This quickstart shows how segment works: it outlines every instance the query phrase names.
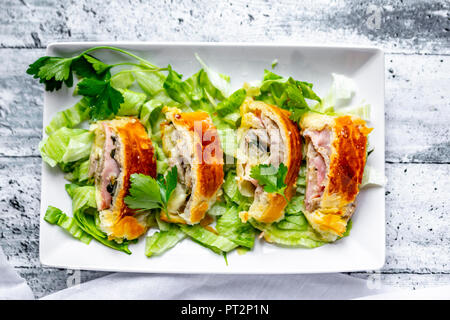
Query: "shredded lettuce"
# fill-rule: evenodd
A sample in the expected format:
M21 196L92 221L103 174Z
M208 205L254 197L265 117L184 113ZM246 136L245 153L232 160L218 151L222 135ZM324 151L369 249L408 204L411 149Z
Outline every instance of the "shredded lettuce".
M72 171L65 175L66 179L72 182L81 183L87 183L90 177L89 176L90 161L88 160L81 162L74 167L73 171Z
M370 121L370 110L371 112L370 104L365 104L361 103L361 105L351 106L353 98L356 92L357 88L355 81L347 76L332 73L333 81L328 94L323 100L311 109L314 111L336 115L348 115L348 114L357 116L367 121Z
M284 219L279 222L276 223L276 227L280 229L289 230L297 230L302 231L307 230L308 226L308 222L303 214L299 214L295 215L287 215Z
M80 187L81 186L75 183L68 183L70 184L65 184L65 189L68 194L71 197L69 198L73 198L74 192L75 189Z
M242 207L245 207L249 205L249 201L247 197L243 196L239 191L236 179L236 174L234 170L230 170L227 174L223 185L223 189L226 196L231 202L236 204Z
M68 216L59 209L53 206L49 206L46 211L44 218L44 220L51 224L57 225L61 227L61 228L65 230L75 238L83 242L84 243L89 244L92 239L92 237L81 229L73 218Z
M147 98L146 94L132 91L127 89L118 89L122 94L124 101L120 106L120 108L117 114L119 116L135 116L139 115L140 110L142 105L143 105Z
M236 206L232 206L222 215L221 215L216 224L216 228L220 235L227 238L232 241L238 245L251 249L254 245L255 233L255 229L248 223L243 223L239 216L239 208Z
M165 116L161 111L164 105L161 101L155 99L151 99L143 104L139 117L141 121L145 126L150 133L155 133L159 132L159 125L165 120Z
M77 103L72 107L63 111L58 112L52 119L49 125L45 127L45 131L48 135L52 133L63 127L72 128L76 127L78 125L82 122L89 119L89 111L88 98L84 97Z
M215 202L213 206L208 210L208 214L211 216L220 216L224 214L228 209L226 203L217 201L218 202Z
M129 241L125 240L121 243L112 240L108 240L108 236L98 228L98 223L95 222L98 220L98 215L95 196L95 187L91 186L83 186L71 190L73 198L73 202L72 205L74 218L78 225L83 231L91 236L104 245L116 250L131 254L131 252L128 248Z
M236 248L238 245L232 241L222 236L216 234L212 232L205 229L199 225L187 226L189 225L180 225L181 230L190 237L196 242L210 249L218 254L222 254L230 251Z
M206 65L202 59L200 58L198 54L194 54L196 58L202 66L206 73L210 82L220 93L219 98L227 98L231 89L230 81L230 77L216 72Z
M159 255L167 251L172 248L186 237L186 234L180 230L178 226L174 224L164 223L157 216L156 220L159 227L160 225L160 231L156 232L150 236L146 238L145 253L148 258L154 255Z
M69 141L69 143L64 154L62 158L62 162L65 163L73 162L84 159L89 158L94 137L94 133L88 131L72 137Z
M384 174L382 174L374 168L366 164L365 168L364 169L362 181L360 185L361 189L366 187L373 186L384 186L386 181Z
M111 86L116 89L127 89L133 84L135 80L133 74L129 70L126 70L119 72L111 77Z
M286 210L286 214L297 214L301 213L305 210L304 203L304 195L300 194L293 196L291 200L286 207L285 212Z
M321 241L319 236L314 232L311 226L307 225L305 229L298 230L298 226L293 226L295 227L291 229L284 229L280 228L277 224L266 224L258 222L254 219L250 219L249 222L257 229L263 232L264 238L269 242L284 246L295 247L315 248L321 246L326 243ZM285 228L288 226L284 225Z
M52 167L56 166L58 164L66 163L84 159L89 156L93 140L93 133L83 129L73 129L62 127L41 141L39 145L39 149L43 160Z
M313 101L321 102L320 98L312 89L313 85L310 83L296 80L291 77L285 78L274 73L268 70L264 70L264 76L260 88L260 94L254 98L270 104L276 105L281 108L291 111L290 117L294 122L298 122L303 114L311 109L310 104L305 100L307 99Z
M142 90L144 92L148 95L152 97L158 93L163 90L163 85L165 81L166 76L160 72L150 72L140 69L135 69L134 76L138 84Z
M209 113L213 113L217 104L216 100L222 100L224 98L220 92L209 80L206 72L202 69L185 80L182 80L182 76L169 67L169 73L164 82L163 86L168 96L175 101L183 105L187 106L193 110L201 110Z
M217 105L216 110L218 114L220 117L224 117L230 114L236 114L240 116L239 111L239 109L246 97L246 90L242 88L236 91L229 97L225 100L224 100Z
M217 132L219 137L222 149L224 153L232 158L236 156L237 146L236 134L234 130L230 128L222 128L224 127L219 128L215 127L217 128Z

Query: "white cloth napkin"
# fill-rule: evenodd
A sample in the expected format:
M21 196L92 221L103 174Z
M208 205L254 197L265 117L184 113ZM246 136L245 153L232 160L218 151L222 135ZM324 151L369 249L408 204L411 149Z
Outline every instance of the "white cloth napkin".
M34 296L30 288L27 284L24 279L19 276L16 272L9 264L0 246L0 300L13 299L34 299Z
M365 280L342 274L292 275L220 275L142 274L116 273L75 286L44 297L44 299L251 299L349 299L388 292L388 288L370 289Z

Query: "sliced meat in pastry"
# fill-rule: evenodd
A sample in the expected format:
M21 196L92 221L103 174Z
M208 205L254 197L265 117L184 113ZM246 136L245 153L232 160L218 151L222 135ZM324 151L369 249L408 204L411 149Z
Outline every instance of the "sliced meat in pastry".
M156 161L152 144L143 125L136 118L118 118L110 121L100 121L95 124L95 140L90 157L90 176L94 177L95 182L97 207L99 211L100 227L111 239L135 239L144 233L147 229L144 217L138 218L134 216L134 211L128 208L124 202L124 198L128 193L130 185L130 174L139 173L156 177Z
M180 223L195 224L204 218L206 212L215 202L223 182L224 175L223 170L223 155L218 134L208 113L200 111L196 112L183 112L176 108L164 107L164 111L167 121L161 124L162 144L164 152L168 158L170 168L176 165L178 174L178 184L168 203L168 213L162 212L161 219L166 221Z
M277 169L282 162L288 169L285 181L287 187L285 191L286 198L290 199L294 193L294 189L299 171L301 159L301 143L300 134L296 124L289 119L289 112L278 107L248 98L241 107L241 124L237 134L238 143L237 160L237 179L239 190L245 196L254 198L253 202L248 212L241 212L241 219L245 221L251 217L260 222L269 223L277 221L283 218L285 208L287 204L285 199L282 195L265 192L255 179L250 177L252 167L262 164L271 165Z
M335 117L314 113L307 113L302 119L300 123L306 144L307 174L307 180L305 200L306 216L312 226L316 230L328 241L334 241L346 232L347 224L355 209L355 200L358 193L366 161L367 136L372 129L367 128L364 120L353 116L343 116Z

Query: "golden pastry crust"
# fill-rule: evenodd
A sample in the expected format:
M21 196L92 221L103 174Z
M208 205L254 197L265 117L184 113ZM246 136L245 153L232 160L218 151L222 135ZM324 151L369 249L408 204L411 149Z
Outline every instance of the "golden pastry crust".
M359 186L361 183L365 165L366 157L367 136L372 130L367 128L364 121L360 119L353 119L349 116L343 116L335 119L333 149L334 150L331 156L329 175L329 184L326 195L336 194L340 194L345 204L354 202L359 191Z
M285 181L287 187L285 191L286 198L290 200L295 192L295 187L300 167L302 156L302 141L300 137L299 129L295 123L289 119L290 112L272 105L259 101L254 101L251 99L246 99L241 107L241 114L243 117L246 113L253 112L258 118L262 115L268 116L277 124L284 139L285 154L283 162L288 169ZM282 219L284 215L284 210L287 204L285 198L278 194L271 194L265 193L265 200L253 204L248 212L244 212L240 215L242 220L246 220L251 217L260 222L267 223L271 223ZM244 116L240 128L251 128L251 124L246 122ZM243 178L239 177L242 173L238 172L238 184L243 184Z
M365 121L355 116L341 116L335 117L313 113L309 113L304 116L301 121L302 133L307 129L320 131L325 129L331 131L331 137L329 165L326 177L326 184L318 208L310 212L306 210L305 215L315 229L321 233L325 240L333 241L342 236L346 230L348 221L351 217L355 208L354 203L359 192L359 185L361 185L366 159L367 136L373 130L367 127ZM311 143L307 138L307 143Z
M167 129L172 123L176 128L187 130L193 138L194 146L186 146L186 148L193 148L193 154L192 173L195 177L194 187L191 194L193 198L192 206L190 208L190 216L187 220L178 214L170 213L168 214L161 212L160 218L165 221L169 222L195 224L200 222L209 208L215 201L217 194L223 183L224 174L223 169L223 152L221 147L218 133L208 113L202 111L190 112L183 112L176 108L165 107L162 111L166 114L167 122L161 124L161 130L162 136L169 133Z
M135 118L118 118L113 120L99 122L98 130L101 130L101 124L104 123L116 133L120 141L120 165L121 169L120 182L120 188L109 209L104 210L100 212L101 224L104 230L108 235L110 239L118 239L123 238L131 240L139 237L148 229L144 221L140 221L134 217L136 211L127 207L123 199L128 195L130 186L130 176L135 173L144 174L156 178L156 160L152 143L143 125Z

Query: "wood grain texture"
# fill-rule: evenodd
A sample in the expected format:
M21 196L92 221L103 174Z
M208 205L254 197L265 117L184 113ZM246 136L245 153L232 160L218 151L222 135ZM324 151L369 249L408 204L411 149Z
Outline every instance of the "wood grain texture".
M0 15L0 54L2 58L0 77L0 244L11 263L27 281L38 298L64 288L71 271L40 266L38 249L41 161L37 147L42 135L43 87L24 73L28 64L44 54L46 45L53 41L90 41L129 40L156 41L215 41L282 42L286 41L375 45L386 50L386 174L388 181L386 192L387 246L386 266L376 274L360 272L351 275L366 279L380 279L381 283L406 288L417 288L450 284L449 220L450 194L448 187L450 180L450 79L449 2L423 0L405 1L383 0L367 2L353 1L251 1L225 1L218 3L211 1L90 1L22 0L1 2ZM81 282L102 276L108 273L81 271Z
M41 47L52 41L62 40L73 41L99 40L106 41L125 40L158 41L292 41L327 43L353 43L381 45L391 52L426 53L449 53L449 47L442 48L443 42L448 41L449 33L448 11L449 7L448 1L425 0L405 1L386 0L370 1L334 1L320 0L298 1L193 1L140 1L136 0L122 1L61 1L53 0L37 1L23 0L21 1L5 1L3 13L0 17L0 46L30 48Z

